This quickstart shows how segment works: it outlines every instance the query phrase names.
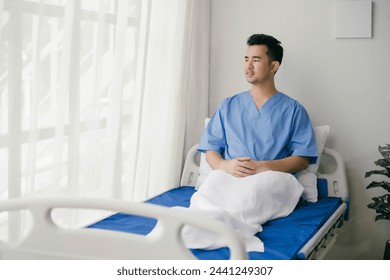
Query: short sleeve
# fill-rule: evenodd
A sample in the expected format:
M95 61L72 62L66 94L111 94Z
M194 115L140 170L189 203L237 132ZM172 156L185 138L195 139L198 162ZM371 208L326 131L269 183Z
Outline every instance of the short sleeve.
M226 139L224 125L224 112L226 107L225 105L225 101L223 101L211 118L204 131L197 149L201 152L205 152L208 150L213 150L218 152L222 155L226 146Z
M289 148L291 155L296 156L301 156L308 157L310 164L316 163L318 156L315 139L314 131L309 117L304 107L298 104L296 109L294 113L294 117L292 125L292 131L291 140L288 148Z

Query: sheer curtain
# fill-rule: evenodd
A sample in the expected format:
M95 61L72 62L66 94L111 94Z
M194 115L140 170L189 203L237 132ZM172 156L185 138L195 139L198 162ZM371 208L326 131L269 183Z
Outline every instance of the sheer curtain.
M186 0L25 0L0 0L0 199L56 196L113 198L134 201L142 200L175 186L179 183L185 140L191 125L188 121L198 114L197 106L207 104L208 84L208 43L209 1ZM23 217L18 217L10 227L17 231L23 227ZM189 94L195 92L199 97L188 111ZM90 216L81 218L77 217L68 223L79 224L92 218ZM8 220L7 216L0 215L0 228ZM202 107L200 113L208 109Z
M185 122L200 112L207 112L208 88L208 26L209 20L208 1L179 1L151 1L148 13L150 17L147 29L147 35L141 43L141 53L138 57L143 57L144 61L139 64L141 69L136 73L142 73L138 83L135 114L139 116L133 125L134 130L132 141L130 166L128 175L130 179L127 183L136 188L125 188L133 193L127 194L137 200L154 195L179 184L185 137L185 127L188 135L193 128ZM185 107L191 99L190 93L195 95L198 101L192 101L192 106ZM205 115L199 120L202 124ZM147 184L148 188L141 187ZM199 124L193 123L194 127Z

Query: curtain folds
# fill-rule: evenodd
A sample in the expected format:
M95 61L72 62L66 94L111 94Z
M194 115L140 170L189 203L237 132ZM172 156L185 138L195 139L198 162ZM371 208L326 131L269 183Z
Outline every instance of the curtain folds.
M137 98L138 102L136 105L138 117L133 119L139 123L133 125L134 130L131 148L134 156L132 163L128 171L129 179L128 184L134 188L127 188L133 192L127 195L138 201L162 192L179 184L185 140L186 128L186 122L193 112L187 110L186 105L189 99L189 93L196 94L198 99L207 102L208 94L208 56L196 57L197 54L208 53L209 1L198 1L166 0L164 1L149 1L147 11L149 15L149 21L145 24L147 29L144 43L145 49L141 50L144 60L142 64L144 67L143 76L139 76L137 82L142 85L142 96ZM198 74L197 84L193 82L193 76ZM189 86L193 86L192 92ZM198 49L200 44L203 48ZM203 39L206 43L202 44Z

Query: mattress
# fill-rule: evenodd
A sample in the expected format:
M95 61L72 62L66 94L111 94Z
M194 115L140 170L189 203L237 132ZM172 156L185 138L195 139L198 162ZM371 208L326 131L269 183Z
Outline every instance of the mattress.
M327 220L341 204L341 199L337 197L328 197L326 189L326 182L319 181L319 200L315 203L300 201L293 212L289 216L282 218L273 220L263 224L263 230L256 235L264 242L265 247L264 252L249 252L249 259L258 260L282 260L297 259L297 255L299 251ZM157 222L155 219L120 213L116 213L89 226L89 228L93 228L135 233L142 235L146 235L153 229ZM190 203L190 199L195 190L193 186L185 186L172 189L145 202L169 207L178 206L188 207ZM209 260L220 259L229 259L229 250L225 248L214 250L190 250L199 259Z

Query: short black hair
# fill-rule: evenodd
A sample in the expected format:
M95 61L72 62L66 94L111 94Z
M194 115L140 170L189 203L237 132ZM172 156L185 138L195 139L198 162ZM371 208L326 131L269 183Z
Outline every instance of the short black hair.
M253 34L248 38L247 43L248 46L259 45L266 45L268 49L267 54L271 60L276 61L278 61L280 65L282 63L283 55L283 48L280 41L275 38L272 36L264 34Z

